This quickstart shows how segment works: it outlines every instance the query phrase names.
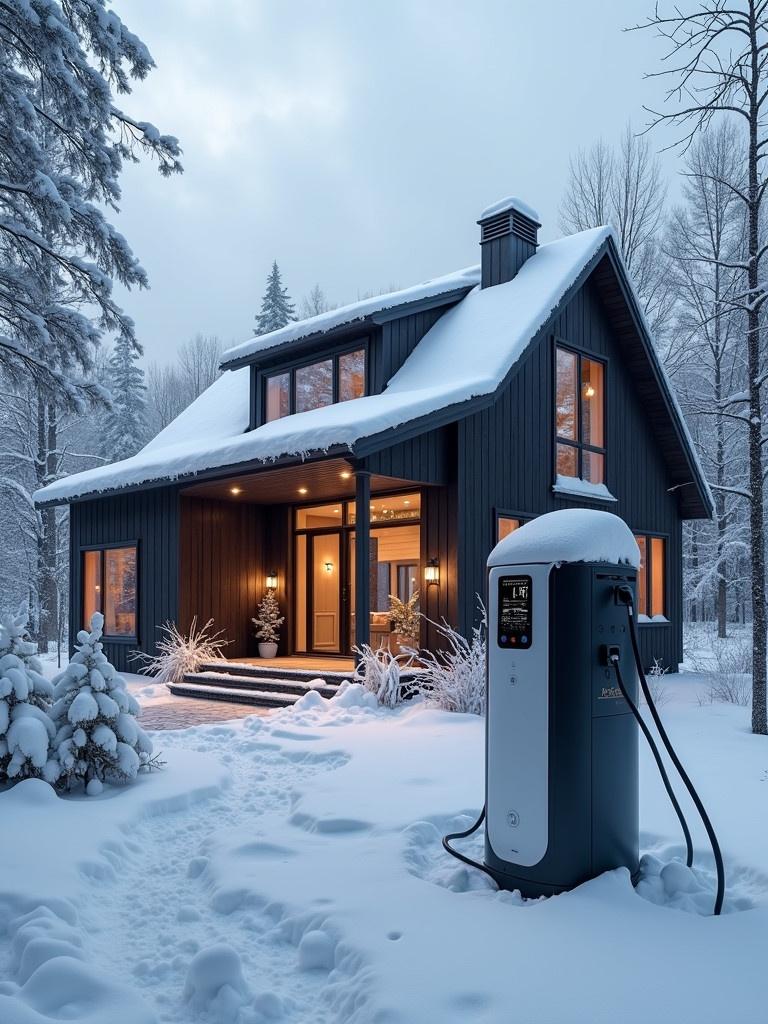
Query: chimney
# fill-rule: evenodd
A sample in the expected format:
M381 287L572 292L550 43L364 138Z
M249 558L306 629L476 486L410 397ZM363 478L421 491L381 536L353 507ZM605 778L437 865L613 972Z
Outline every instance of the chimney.
M535 253L538 243L537 236L540 225L537 212L517 197L507 197L486 208L480 216L478 223L481 228L481 287L485 288L507 282L513 279L524 262Z

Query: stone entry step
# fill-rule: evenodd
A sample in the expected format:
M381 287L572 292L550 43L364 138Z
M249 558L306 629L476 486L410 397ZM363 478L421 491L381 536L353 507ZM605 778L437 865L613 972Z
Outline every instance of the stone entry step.
M263 680L294 681L305 684L322 677L329 685L338 684L345 679L354 681L354 669L344 671L330 670L319 665L315 668L279 667L267 667L263 665L222 660L202 663L197 674L214 674L218 676L230 676L238 678L254 678Z
M327 699L335 695L341 680L332 682L325 681L317 682L320 678L315 674L304 680L261 676L254 673L244 674L216 671L202 671L195 673L188 673L180 683L169 684L170 693L182 696L233 701L269 707L289 707L310 690L315 690ZM316 682L311 687L310 682Z
M226 687L184 682L168 684L171 693L177 696L252 705L254 706L279 708L292 706L298 699L298 695L261 691L254 689L241 689L234 687Z

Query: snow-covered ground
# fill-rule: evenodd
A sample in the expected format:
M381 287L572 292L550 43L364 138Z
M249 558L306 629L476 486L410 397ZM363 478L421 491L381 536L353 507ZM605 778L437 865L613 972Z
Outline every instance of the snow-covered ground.
M684 852L676 821L648 756L642 750L641 807L645 876L634 891L625 870L609 873L564 896L533 902L493 891L485 877L453 861L441 850L440 835L468 824L481 807L483 787L483 722L414 705L389 712L370 705L371 698L354 686L330 702L312 692L293 710L153 735L168 767L123 790L108 788L100 798L59 798L44 782L26 781L0 795L0 1021L4 1024L41 1024L64 1020L95 1024L144 1024L153 1021L319 1024L339 1021L378 1024L513 1024L634 1024L756 1024L765 1020L768 991L764 963L768 932L768 740L750 735L748 708L699 700L708 687L705 675L684 674L662 682L664 720L712 815L726 858L728 894L722 918L707 917L713 892L712 862L701 827L695 828L697 870L691 875L678 860ZM151 684L137 684L149 703L161 697ZM478 835L464 846L477 857L482 853Z

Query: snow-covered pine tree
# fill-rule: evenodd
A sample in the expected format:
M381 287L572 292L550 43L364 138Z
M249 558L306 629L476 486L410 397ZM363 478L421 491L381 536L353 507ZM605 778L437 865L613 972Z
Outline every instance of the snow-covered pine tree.
M138 724L139 705L126 689L124 680L106 658L101 641L104 621L103 615L97 612L91 618L90 631L82 630L78 633L76 651L66 669L54 679L54 704L51 714L57 730L54 744L64 780L70 785L74 782L83 782L88 795L97 795L102 789L103 781L126 782L135 778L141 767L149 763L152 751L152 743Z
M30 641L27 631L28 608L23 604L15 616L9 616L0 622L0 782L6 779L17 780L30 777L41 777L52 783L59 778L60 768L52 750L55 728L48 712L53 691L51 684L42 676L42 667L37 657L35 644Z
M279 627L284 623L284 618L281 614L278 602L273 589L268 589L258 607L258 615L251 620L256 628L255 634L257 639L264 643L279 643Z
M113 403L107 413L102 444L102 452L111 461L121 460L136 454L146 441L147 435L144 372L137 363L139 354L135 346L126 337L119 337L108 363L108 384Z
M278 265L275 260L267 280L267 289L262 299L261 311L256 315L256 328L259 335L265 334L283 327L295 319L295 306L288 295L287 288L282 287L282 279Z
M161 175L180 172L178 140L121 111L117 98L131 92L132 80L143 80L155 65L144 43L126 28L106 0L14 0L3 5L0 53L0 123L3 127L0 171L0 368L7 377L30 381L59 400L77 403L99 391L81 378L89 372L100 335L107 330L135 344L134 324L112 299L114 280L127 287L146 285L146 275L121 233L106 218L105 211L116 209L120 198L120 175L125 160L135 160L140 152L156 158Z

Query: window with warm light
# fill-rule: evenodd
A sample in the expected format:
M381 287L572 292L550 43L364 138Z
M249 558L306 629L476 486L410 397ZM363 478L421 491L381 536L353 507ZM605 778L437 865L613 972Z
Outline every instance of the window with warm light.
M555 398L556 470L558 475L571 478L580 478L594 484L605 483L605 363L559 345L556 347Z
M497 543L518 529L528 520L524 518L498 513L496 517L496 543Z
M104 636L108 637L136 639L137 633L137 550L135 546L121 546L87 550L83 552L83 625L87 628L94 612L102 612L104 616Z
M264 380L264 421L269 422L292 414L311 410L362 397L366 392L366 349L361 347L331 355L324 359L269 375Z
M663 537L635 534L640 552L640 562L637 579L637 614L651 620L661 621L666 618L666 543Z

